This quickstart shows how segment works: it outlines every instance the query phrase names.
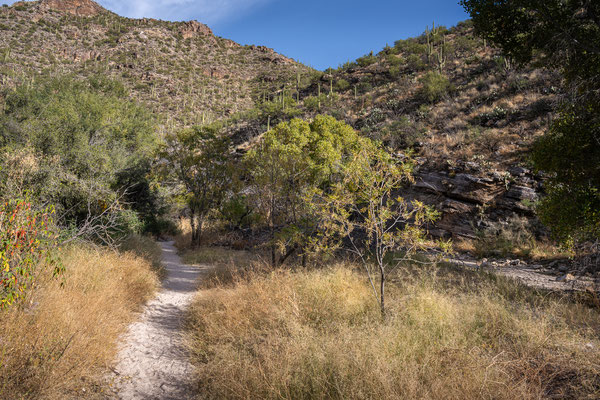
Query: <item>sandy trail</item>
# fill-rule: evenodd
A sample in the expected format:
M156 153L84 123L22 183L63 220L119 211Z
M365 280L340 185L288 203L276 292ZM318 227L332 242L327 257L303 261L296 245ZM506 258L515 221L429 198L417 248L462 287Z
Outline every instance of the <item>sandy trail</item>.
M147 304L139 321L130 326L119 353L114 377L115 398L124 400L135 399L144 399L179 400L191 398L191 389L193 370L184 348L181 329L185 311L195 295L197 287L197 280L202 271L199 267L183 265L172 242L161 243L167 276L163 283L163 287L156 298Z

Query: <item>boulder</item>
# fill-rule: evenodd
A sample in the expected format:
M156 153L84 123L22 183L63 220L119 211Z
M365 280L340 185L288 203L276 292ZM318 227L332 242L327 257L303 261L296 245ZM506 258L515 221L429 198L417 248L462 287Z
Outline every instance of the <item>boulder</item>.
M192 38L197 35L209 36L213 36L212 30L206 25L194 20L188 22L184 22L179 30L184 39Z

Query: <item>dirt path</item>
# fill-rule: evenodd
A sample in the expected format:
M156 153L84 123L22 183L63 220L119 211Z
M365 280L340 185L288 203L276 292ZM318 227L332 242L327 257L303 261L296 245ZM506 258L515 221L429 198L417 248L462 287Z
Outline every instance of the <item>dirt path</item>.
M190 304L196 291L197 280L202 271L199 267L183 265L172 242L161 243L167 276L163 283L163 288L155 299L148 303L139 321L130 326L123 345L119 353L118 362L114 369L115 398L124 400L135 399L144 399L179 400L191 398L190 386L193 374L192 367L188 362L181 335L181 327L186 307Z

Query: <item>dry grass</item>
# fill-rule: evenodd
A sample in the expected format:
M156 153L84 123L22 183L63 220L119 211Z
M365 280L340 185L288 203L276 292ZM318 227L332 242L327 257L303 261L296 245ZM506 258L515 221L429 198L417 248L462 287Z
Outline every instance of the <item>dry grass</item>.
M202 279L201 288L210 288L230 285L247 278L253 274L260 273L270 270L268 263L263 260L259 254L241 250L234 250L221 247L201 247L201 248L186 250L182 255L182 261L186 264L208 266L210 268Z
M118 337L134 317L136 311L154 292L158 285L158 280L149 262L131 253L121 254L110 251L79 247L75 247L64 251L63 258L66 269L62 288L59 281L49 279L33 293L30 302L21 308L13 307L0 313L0 399L73 399L102 397L102 376L110 362L114 359Z
M370 287L362 276L344 265L325 270L305 272L282 271L238 281L233 287L216 288L202 292L193 306L190 327L190 342L198 372L199 398L261 399L497 399L596 398L600 397L600 317L597 311L575 304L538 295L504 280L474 276L469 280L452 273L436 274L434 270L398 277L390 288L389 318L382 321Z
M152 239L148 237L137 235L131 235L120 244L119 250L122 252L131 252L143 258L149 262L154 270L161 280L166 276L166 272L162 263L163 254L159 245Z

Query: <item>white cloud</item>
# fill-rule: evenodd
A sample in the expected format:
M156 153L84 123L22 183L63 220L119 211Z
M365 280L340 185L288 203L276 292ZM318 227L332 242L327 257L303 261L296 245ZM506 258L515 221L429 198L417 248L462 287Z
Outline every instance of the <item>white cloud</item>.
M98 2L105 7L120 15L135 18L147 17L165 20L188 20L195 19L209 25L236 18L255 7L262 5L271 0L124 0L99 0Z

